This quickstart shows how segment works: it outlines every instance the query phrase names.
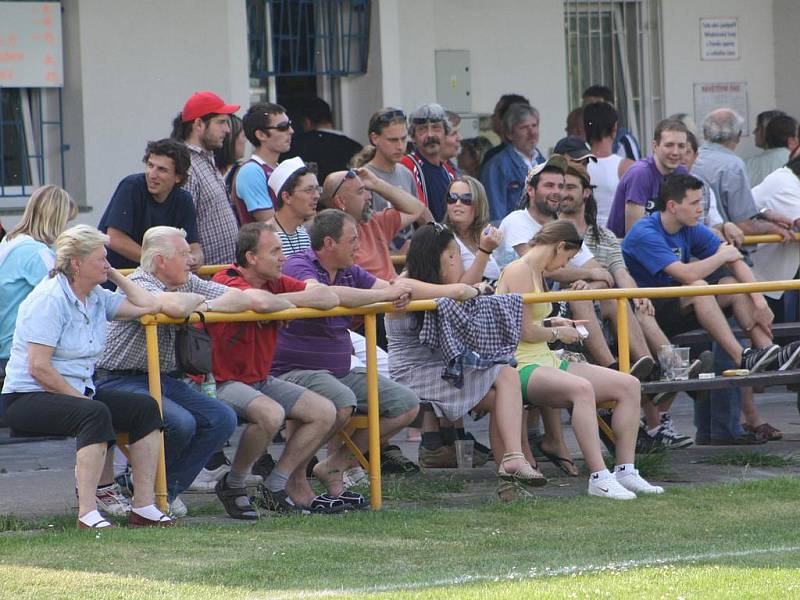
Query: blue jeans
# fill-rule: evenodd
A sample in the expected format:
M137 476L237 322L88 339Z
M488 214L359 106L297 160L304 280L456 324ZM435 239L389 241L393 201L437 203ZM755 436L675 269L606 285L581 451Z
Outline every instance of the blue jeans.
M168 493L170 501L183 491L188 488L213 454L222 447L235 430L238 421L234 411L223 403L200 392L183 382L162 373L161 376L167 482ZM109 377L96 382L98 389L115 389L148 394L148 379L146 375L141 376Z
M710 390L707 400L695 401L695 424L697 428L696 437L701 439L739 437L745 432L740 424L741 416L741 394L738 388ZM720 348L718 344L714 343L713 348L715 360L714 369L717 374L727 369L739 368L727 354Z

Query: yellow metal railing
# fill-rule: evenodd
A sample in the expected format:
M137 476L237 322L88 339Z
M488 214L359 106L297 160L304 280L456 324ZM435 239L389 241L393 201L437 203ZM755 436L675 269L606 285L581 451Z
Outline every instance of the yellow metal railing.
M377 303L371 305L355 308L338 307L325 311L307 308L298 308L270 313L258 313L250 311L238 313L205 313L205 319L207 323L225 322L286 320L335 316L362 315L365 321L367 356L367 391L369 450L369 475L372 508L378 509L382 506L381 487L379 415L378 400L375 314L396 312L392 303ZM523 294L523 300L525 304L541 302L594 300L616 300L618 320L617 338L620 370L628 373L630 365L627 301L634 298L656 298L719 295L800 289L800 280L728 284L708 286L681 286L657 288L640 288L564 291ZM160 363L157 340L157 324L180 324L183 320L160 315L144 315L140 320L145 329L148 358L149 386L151 394L161 407ZM162 510L166 510L166 478L162 443L161 459L158 466L156 489L157 503ZM434 300L412 301L404 311L424 311L437 309ZM192 315L190 322L200 321L198 315Z

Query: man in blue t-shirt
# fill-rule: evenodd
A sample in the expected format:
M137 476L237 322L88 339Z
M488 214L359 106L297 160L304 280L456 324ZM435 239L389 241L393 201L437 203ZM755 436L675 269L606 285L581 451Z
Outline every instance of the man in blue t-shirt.
M144 156L145 172L127 176L120 182L101 219L97 228L110 236L107 259L115 269L139 267L143 234L152 227L164 225L185 230L192 255L192 270L203 264L203 252L198 239L196 210L190 193L179 186L186 180L191 162L189 151L183 143L170 138L148 143Z
M637 221L622 243L623 255L632 276L640 287L656 287L754 282L755 278L736 247L722 241L707 227L699 222L702 218L702 182L693 176L682 173L672 173L665 178L656 206L658 211ZM653 299L657 321L669 337L696 327L698 322L739 367L755 372L766 369L778 358L781 348L772 343L771 327L773 315L761 293ZM750 337L752 347L743 350L728 324L724 310L731 310L738 324ZM800 357L800 350L780 357L781 368L789 368L785 361L796 362Z

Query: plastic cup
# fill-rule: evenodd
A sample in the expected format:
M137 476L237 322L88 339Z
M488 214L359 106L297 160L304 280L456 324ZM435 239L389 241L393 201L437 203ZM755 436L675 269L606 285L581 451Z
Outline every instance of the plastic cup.
M460 469L470 469L473 467L474 445L474 440L456 440L455 443L457 466Z
M661 379L663 380L670 381L674 379L673 368L675 345L662 345L659 349L658 354L658 358L661 370Z
M679 381L688 380L688 373L690 362L690 349L683 347L674 348L673 355L673 379Z

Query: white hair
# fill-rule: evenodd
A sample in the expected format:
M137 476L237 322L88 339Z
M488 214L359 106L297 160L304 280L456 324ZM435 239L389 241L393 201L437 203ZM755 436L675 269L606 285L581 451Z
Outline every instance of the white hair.
M160 255L165 258L171 258L177 249L172 242L177 236L185 239L186 235L185 230L168 226L156 226L147 230L143 236L141 258L140 263L142 270L151 273L155 273L155 258Z
M109 236L86 224L79 224L62 232L55 241L56 249L56 255L55 264L49 276L59 273L63 274L71 281L75 278L71 263L71 259L83 260L93 251L109 243Z
M742 133L744 125L744 119L733 110L726 108L721 108L713 111L706 116L703 125L703 135L706 140L713 143L722 143L734 140Z

